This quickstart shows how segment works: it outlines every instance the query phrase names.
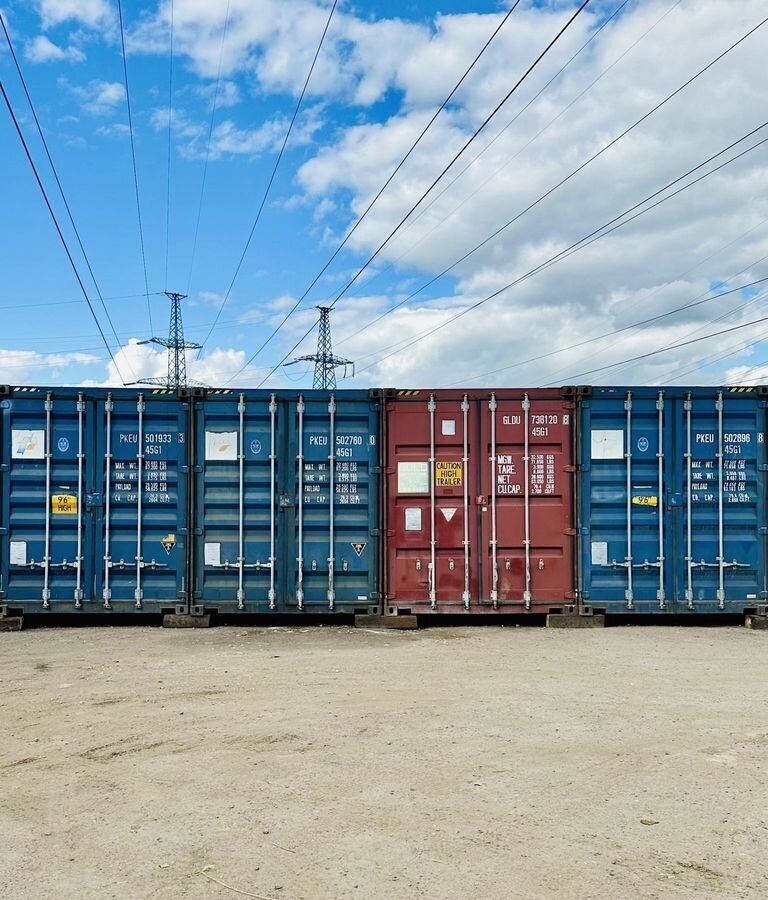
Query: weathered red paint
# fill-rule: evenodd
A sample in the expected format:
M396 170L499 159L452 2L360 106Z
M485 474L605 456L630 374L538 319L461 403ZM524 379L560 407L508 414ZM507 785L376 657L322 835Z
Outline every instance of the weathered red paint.
M474 390L462 391L397 391L385 404L386 473L386 608L388 612L487 612L544 612L574 602L574 404L570 390ZM526 606L525 473L526 396L528 400L528 488L530 551L530 603ZM431 596L432 528L431 486L434 478L434 597ZM430 399L434 400L434 457L431 461ZM496 579L494 600L494 492L496 512ZM465 579L465 508L469 553ZM464 462L464 424L466 420L467 458ZM493 417L497 452L493 453Z

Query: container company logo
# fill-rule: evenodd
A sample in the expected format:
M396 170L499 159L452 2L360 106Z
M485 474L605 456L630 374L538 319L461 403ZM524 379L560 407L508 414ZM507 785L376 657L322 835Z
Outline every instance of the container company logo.
M253 455L260 455L262 447L260 440L255 439L250 442L250 449Z
M63 453L64 453L68 450L70 445L69 440L65 437L59 437L57 444L58 450Z
M640 437L637 442L637 447L639 452L647 452L649 448L649 441L647 437Z

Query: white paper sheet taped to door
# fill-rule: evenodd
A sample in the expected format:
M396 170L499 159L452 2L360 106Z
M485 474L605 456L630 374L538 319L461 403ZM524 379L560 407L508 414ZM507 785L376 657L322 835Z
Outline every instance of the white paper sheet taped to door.
M10 546L9 561L11 565L27 565L27 544L23 541L11 541Z
M205 460L223 460L232 461L237 459L238 440L238 436L237 432L214 432L206 431L205 438Z
M443 436L455 436L456 432L456 421L447 419L442 421L441 431Z
M12 458L17 459L45 459L45 432L41 430L12 429Z
M591 542L591 561L593 566L603 566L608 564L608 542Z
M624 459L624 432L621 430L593 430L591 433L591 459Z
M221 563L221 544L217 542L206 542L204 546L204 564L211 566L219 566Z
M405 531L422 531L422 510L419 508L405 508Z
M429 493L429 463L425 462L398 462L398 493Z

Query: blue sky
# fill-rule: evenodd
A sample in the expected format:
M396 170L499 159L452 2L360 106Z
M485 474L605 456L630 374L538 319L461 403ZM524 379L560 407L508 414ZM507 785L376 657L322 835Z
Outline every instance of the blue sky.
M455 260L762 18L757 0L742 3L736 16L725 16L722 2L631 2L553 84L381 259L343 302L333 317L339 352L362 361L357 384L437 384L501 367L533 346L545 352L689 301L708 288L728 289L768 273L753 263L768 253L764 189L765 149L621 233L474 316L379 364L382 349L438 324L563 246L753 127L766 88L757 75L768 44L762 32L699 86L488 248L360 337L340 342ZM129 71L150 292L188 291L184 321L189 340L203 340L228 287L329 9L327 3L308 0L231 0L229 33L221 44L226 4L176 0L168 279L165 272L170 2L125 2ZM235 374L305 288L499 20L499 4L474 0L379 2L340 3L295 130L239 277L193 377L216 384ZM5 0L2 8L71 206L122 346L117 356L125 378L163 373L163 354L128 344L151 336L140 255L115 4L106 0ZM3 166L0 380L9 382L100 383L115 378L4 108L0 113L0 150ZM566 19L574 3L522 3L474 75L301 309L238 383L256 385L312 322L314 304L330 300ZM596 354L607 362L758 316L750 291L607 344L497 376L504 383L539 383L583 370ZM620 3L594 3L489 130L483 148ZM762 372L754 368L768 353L749 329L701 346L700 356L729 353L695 374L698 381ZM0 72L63 224L65 217L9 55L0 51ZM192 279L190 265L220 47L224 60ZM624 379L656 380L691 367L691 350L621 372ZM168 303L162 295L150 297L155 334L167 331ZM274 376L268 385L312 382L304 366ZM546 125L599 75L599 82L553 125Z

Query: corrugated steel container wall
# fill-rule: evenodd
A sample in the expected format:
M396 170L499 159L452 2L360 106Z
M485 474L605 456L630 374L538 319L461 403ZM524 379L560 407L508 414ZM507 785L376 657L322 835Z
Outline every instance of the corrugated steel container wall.
M613 612L676 613L740 612L766 602L766 552L765 433L766 400L764 388L586 388L580 400L580 520L582 601Z
M0 403L0 502L3 516L0 532L0 602L29 613L43 611L172 611L184 598L187 522L187 424L189 407L172 393L160 390L120 390L8 387Z
M379 404L364 391L304 392L210 391L196 401L194 507L197 515L194 561L194 603L222 612L366 612L379 609L380 528L379 523Z
M390 391L385 408L386 448L386 608L388 612L545 612L574 602L575 527L573 501L574 407L572 389L540 390Z

